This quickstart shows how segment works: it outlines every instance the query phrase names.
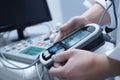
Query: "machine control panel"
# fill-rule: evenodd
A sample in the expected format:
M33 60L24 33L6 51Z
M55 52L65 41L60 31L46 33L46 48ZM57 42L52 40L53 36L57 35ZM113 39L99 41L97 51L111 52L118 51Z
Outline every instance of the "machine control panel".
M5 55L6 58L11 59L16 61L20 61L26 63L31 63L42 53L49 47L51 46L51 43L46 41L40 40L39 39L34 41L35 40L29 39L28 40L24 40L14 43L12 43L8 45L1 48L1 52Z

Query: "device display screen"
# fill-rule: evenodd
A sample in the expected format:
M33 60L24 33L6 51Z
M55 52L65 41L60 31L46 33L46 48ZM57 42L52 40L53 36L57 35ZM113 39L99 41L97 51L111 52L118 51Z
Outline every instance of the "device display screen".
M62 43L68 46L69 47L73 46L74 45L79 41L83 39L88 35L90 34L90 32L86 30L81 30L77 31L77 32L72 34L72 36L68 36L68 37L62 40Z
M54 53L58 50L62 48L62 46L58 43L48 49L50 53Z

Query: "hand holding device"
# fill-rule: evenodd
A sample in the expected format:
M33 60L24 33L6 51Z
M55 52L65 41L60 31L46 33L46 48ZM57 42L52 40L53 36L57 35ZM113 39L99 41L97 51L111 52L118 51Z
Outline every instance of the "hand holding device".
M91 50L99 45L104 42L102 35L102 30L99 25L93 23L86 25L86 26L79 29L70 34L64 38L60 41L56 43L50 47L46 50L45 51L44 53L40 54L40 60L42 64L43 64L48 68L50 68L53 64L53 62L51 58L54 54L57 54L69 49L76 48L84 49L89 50ZM92 43L93 42L95 43Z

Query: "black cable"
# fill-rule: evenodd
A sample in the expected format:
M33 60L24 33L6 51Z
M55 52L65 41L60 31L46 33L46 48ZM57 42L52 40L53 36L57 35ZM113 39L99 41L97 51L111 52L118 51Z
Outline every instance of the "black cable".
M112 5L112 2L103 13L98 22L98 25L102 25L101 24L107 12Z
M111 3L103 13L99 20L98 24L101 25L102 22L104 17L105 17L105 15L111 6L113 5L113 11L115 19L115 27L114 28L110 28L106 27L105 29L106 33L112 32L112 31L116 29L118 25L118 21L116 12L116 8L115 5L114 0L110 0L111 2Z
M106 32L107 33L114 31L117 27L118 25L118 20L117 16L116 9L115 5L114 0L109 0L112 2L113 6L113 11L115 19L115 27L113 28L109 28L107 26L105 30Z
M4 67L5 65L5 67L10 69L21 70L26 69L31 67L36 64L39 60L39 58L38 58L35 60L29 65L25 67L17 67L19 66L15 67L11 67L7 65L0 59L0 60ZM0 54L4 61L14 66L16 66L16 65L8 61L6 57L5 58L4 53L0 52Z

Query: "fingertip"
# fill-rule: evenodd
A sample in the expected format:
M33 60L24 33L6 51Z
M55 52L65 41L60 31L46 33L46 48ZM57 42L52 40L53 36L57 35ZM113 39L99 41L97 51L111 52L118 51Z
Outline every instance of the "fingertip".
M49 71L49 73L51 76L54 70L54 67L51 67Z
M51 57L51 58L53 61L57 61L61 56L61 54L56 54Z
M55 38L53 43L56 43L60 41L61 39L60 33L59 32Z
M53 44L54 44L60 41L61 40L59 40L55 38L54 42L53 40Z
M51 76L62 77L63 77L63 71L64 73L63 66L60 66L56 68L55 67L51 67L50 71L49 69L49 73Z
M54 67L57 68L61 66L61 64L59 63L54 62Z
M54 55L50 58L54 61L55 61L56 57L56 55Z
M52 76L58 76L58 75L60 71L59 70L59 66L58 68L52 67L51 67L49 71L49 74Z
M54 55L50 58L55 62L60 62L64 61L64 57L63 53L59 53Z

